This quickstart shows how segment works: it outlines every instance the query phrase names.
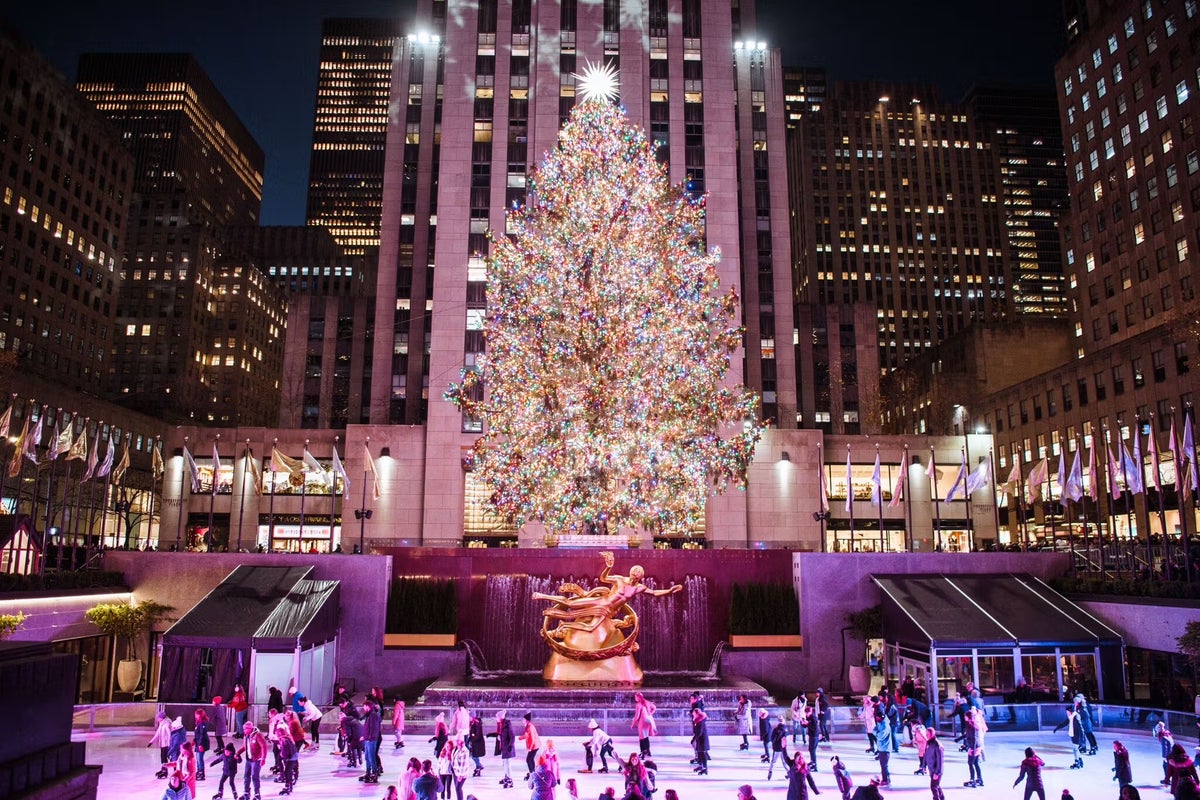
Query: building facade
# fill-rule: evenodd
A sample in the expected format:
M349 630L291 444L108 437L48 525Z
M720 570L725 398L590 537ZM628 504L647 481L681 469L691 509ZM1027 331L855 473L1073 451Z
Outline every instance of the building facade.
M977 84L968 93L965 102L971 113L992 136L999 169L1005 225L1013 267L1012 297L1016 313L1067 317L1067 308L1059 221L1068 200L1061 130L1058 123L1058 106L1053 91Z
M126 241L128 213L133 196L134 161L124 149L118 132L61 78L43 58L8 30L0 30L0 83L4 88L0 112L0 282L3 292L0 301L0 372L33 372L71 389L97 394L104 388L109 366Z
M286 428L341 428L350 423L367 423L371 372L369 362L374 334L373 318L374 306L368 294L373 283L375 247L366 255L349 255L326 228L311 226L245 227L232 232L236 244L287 298L287 325L279 399L279 426Z
M796 284L800 301L832 307L864 302L877 308L878 367L883 371L894 369L973 323L1013 312L1012 275L1000 180L991 136L964 105L943 101L931 87L872 83L837 83L826 95L819 111L804 114L792 138L794 172L792 197L797 269Z
M193 57L179 54L92 54L81 57L77 88L118 128L135 160L135 198L130 217L109 387L112 399L170 420L193 420L213 424L273 424L277 418L285 307L283 297L243 255L230 252L229 227L257 224L262 194L263 152Z
M416 28L401 41L391 80L393 120L388 133L379 267L375 288L375 330L392 334L374 337L370 407L371 424L425 424L424 541L449 543L461 540L471 487L460 454L481 432L441 397L448 384L485 352L483 331L467 323L485 308L487 230L503 228L505 209L524 199L526 175L557 142L558 132L575 102L575 73L590 63L610 63L620 71L620 103L657 144L672 181L707 196L707 245L721 248L722 282L741 291L746 351L735 354L731 375L763 393L763 413L784 428L796 427L796 338L788 229L784 114L779 53L753 40L753 6L714 0L689 0L674 14L663 1L640 5L610 1L603 4L522 2L469 4L420 3ZM728 515L728 523L715 526L744 541L745 515L735 495L710 503L710 521Z
M326 228L350 255L361 255L379 246L385 160L393 64L399 53L402 23L397 19L332 19L323 21L306 214L307 224Z

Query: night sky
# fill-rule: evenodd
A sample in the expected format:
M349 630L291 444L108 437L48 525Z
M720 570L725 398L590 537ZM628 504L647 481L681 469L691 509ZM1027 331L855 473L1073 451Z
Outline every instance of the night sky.
M35 0L8 6L4 13L22 34L72 81L80 53L138 51L193 52L267 154L262 224L303 224L321 21L325 16L411 18L414 0L240 0L166 0L137 0L56 2ZM1001 81L1050 87L1054 63L1065 46L1060 3L1055 0L1011 0L1005 3L964 3L959 0L923 0L906 4L889 0L758 0L761 40L783 47L788 64L825 67L832 79L876 79L938 84L946 98L957 99L975 81Z

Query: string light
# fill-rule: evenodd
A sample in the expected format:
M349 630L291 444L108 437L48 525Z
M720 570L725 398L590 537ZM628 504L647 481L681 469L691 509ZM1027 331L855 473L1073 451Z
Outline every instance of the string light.
M704 250L704 202L671 185L642 133L618 106L596 95L575 107L557 146L530 180L528 204L509 212L506 237L494 234L488 269L487 358L450 387L445 397L489 426L474 448L473 467L490 490L490 508L519 524L538 519L554 532L581 531L591 522L605 521L611 531L624 527L681 534L701 523L708 494L744 484L746 467L761 433L757 397L742 386L725 383L731 355L741 344L736 291L722 292L717 267L720 252Z

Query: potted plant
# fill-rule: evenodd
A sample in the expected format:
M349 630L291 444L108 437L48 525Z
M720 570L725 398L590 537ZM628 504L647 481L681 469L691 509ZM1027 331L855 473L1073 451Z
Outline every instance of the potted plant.
M18 630L27 618L22 611L15 614L4 614L0 615L0 640L6 639Z
M117 676L118 684L122 692L132 692L136 690L142 679L142 662L137 655L137 641L143 633L149 631L157 621L174 609L151 600L145 600L136 605L121 603L101 603L85 612L85 617L105 634L125 641L125 657L118 664Z
M871 667L864 662L870 640L882 638L882 606L878 606L846 614L847 627L853 639L862 643L857 656L849 666L848 675L851 693L858 695L864 694L869 691L871 684Z

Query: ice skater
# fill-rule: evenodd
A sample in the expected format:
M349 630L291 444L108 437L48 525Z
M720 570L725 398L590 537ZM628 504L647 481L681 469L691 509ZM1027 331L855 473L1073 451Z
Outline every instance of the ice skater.
M511 721L507 719L506 711L502 709L496 713L496 732L487 735L496 737L495 754L502 759L504 774L498 783L505 788L513 788L513 783L510 770L510 761L515 755L515 736L512 729Z
M220 755L211 762L210 766L222 765L222 772L217 792L212 800L222 800L225 786L227 779L234 799L237 800L236 780L237 776L237 768L240 761L235 746L231 742L225 745Z
M404 700L396 696L394 703L392 713L392 721L394 736L394 749L400 749L404 747L405 714L406 710L406 705Z
M607 755L615 756L613 745L611 736L599 726L595 719L590 719L588 725L591 738L584 743L586 768L581 773L589 773L593 771L594 759L598 754L602 765L599 773L608 773Z
M850 791L853 787L853 782L849 770L837 755L831 756L832 769L837 788L841 792L842 800L850 800Z
M655 704L644 697L643 693L639 692L635 694L635 705L634 716L630 726L637 732L639 743L639 749L642 759L651 757L650 743L651 737L657 734L657 727L654 715L657 709Z
M697 775L708 775L708 758L709 738L707 728L707 715L700 707L692 707L692 724L693 732L692 743L694 748L697 765L694 770Z
M789 756L784 749L782 757L787 769L788 787L787 796L788 800L808 800L810 787L813 794L820 794L811 773L809 766L805 761L802 754L798 753L793 757Z
M1025 783L1024 792L1024 800L1029 800L1035 793L1040 800L1046 800L1042 774L1044 763L1031 747L1027 747L1024 752L1025 757L1020 766L1020 772L1013 785L1015 789L1024 779Z
M737 734L741 736L743 742L738 746L739 751L749 751L748 737L751 732L753 713L752 705L745 693L738 696L738 706L735 712L735 729Z

